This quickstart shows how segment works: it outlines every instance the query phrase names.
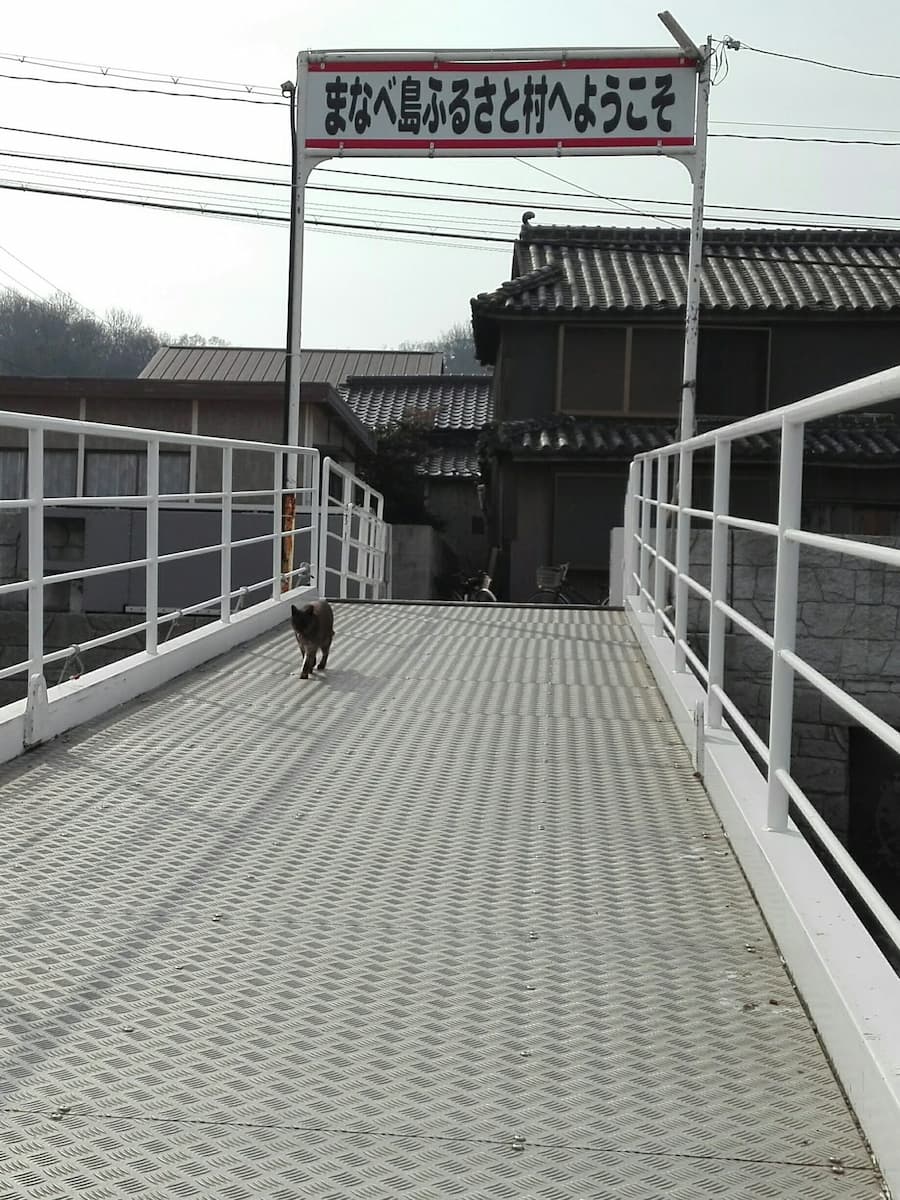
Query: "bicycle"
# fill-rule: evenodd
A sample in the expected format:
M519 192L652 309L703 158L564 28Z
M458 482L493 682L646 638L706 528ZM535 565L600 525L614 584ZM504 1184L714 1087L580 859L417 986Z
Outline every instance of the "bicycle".
M451 592L451 600L459 602L474 602L479 603L496 602L497 598L491 589L492 578L485 572L478 572L470 576L459 574L455 577Z
M570 564L566 562L557 566L542 566L537 568L536 579L538 591L531 596L526 603L535 604L583 605L594 607L599 607L596 601L590 600L569 585L563 592Z

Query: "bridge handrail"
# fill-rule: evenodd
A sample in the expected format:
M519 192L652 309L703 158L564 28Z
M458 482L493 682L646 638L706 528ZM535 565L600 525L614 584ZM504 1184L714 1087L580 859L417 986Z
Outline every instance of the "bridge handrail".
M748 740L763 764L767 787L766 828L776 831L787 830L791 801L894 946L900 951L900 920L823 819L790 772L794 680L798 676L900 755L900 734L876 714L796 653L800 546L805 546L900 568L900 550L841 536L817 534L801 528L801 509L804 433L807 422L900 399L900 366L783 407L746 418L635 457L629 471L625 508L624 596L642 612L652 614L654 635L673 641L675 672L692 671L706 692L704 724L714 730L726 723ZM776 524L731 516L729 511L732 444L743 438L773 431L781 432L778 520ZM773 634L728 604L728 529L737 528L776 539L776 573ZM770 651L769 741L760 737L725 688L725 639L728 620L736 623ZM696 451L714 449L712 509L692 508L693 467ZM690 538L693 519L712 528L708 589L690 571ZM707 606L707 664L701 661L688 643L688 602L691 594ZM668 515L675 516L675 561L666 555ZM671 465L677 465L677 503L668 502ZM673 620L669 599L674 592Z
M0 596L19 606L27 603L27 657L0 668L0 680L28 676L30 705L43 685L46 667L62 660L80 662L82 653L141 634L146 657L157 657L164 639L167 656L187 632L174 630L179 618L195 612L215 617L208 631L230 625L240 609L241 614L289 601L305 592L382 598L390 589L383 496L329 457L322 462L316 448L82 421L20 412L0 412L0 434L12 430L0 443L7 475L0 479L0 522L15 526L27 545L27 567L11 570L0 587ZM62 650L45 650L46 588L123 572L143 573L143 619ZM48 571L45 554L45 521L56 509L83 512L105 508L137 510L134 535L142 540L133 556L118 560L115 547L102 546L92 565L60 562ZM173 613L160 610L160 569L209 556L217 560L191 596ZM113 471L93 479L108 495L88 495L88 453L107 450L128 456L128 480ZM75 479L74 495L46 495L45 451L68 451L66 489ZM329 532L330 488L336 477L346 499L363 497L364 506L355 517L346 517L339 532ZM205 530L197 535L181 520L172 548L160 543L160 515L202 513ZM178 478L160 481L161 448L187 450L181 457ZM270 543L272 550L269 573L262 561L241 563L235 572L233 556ZM298 537L307 540L306 563L293 567L293 545ZM248 516L256 527L234 529L234 518ZM338 563L330 561L327 553L335 538L339 545ZM0 724L8 717L12 704L0 706ZM204 457L198 482L198 450ZM283 544L290 545L290 555L283 557ZM114 491L120 483L126 495Z

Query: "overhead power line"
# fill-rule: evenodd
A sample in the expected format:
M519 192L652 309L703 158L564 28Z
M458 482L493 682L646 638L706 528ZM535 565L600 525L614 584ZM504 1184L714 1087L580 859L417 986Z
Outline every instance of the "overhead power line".
M9 190L113 203L206 216L256 221L272 224L287 224L290 217L186 205L162 201L155 201L75 192L36 186L0 183L0 190ZM366 224L358 222L343 222L310 218L305 222L313 227L334 231L338 230L376 235L401 235L418 240L426 238L432 243L445 240L475 243L512 245L514 238L488 234ZM724 253L707 250L704 257L721 261L755 262L763 265L776 263L811 269L880 271L900 272L900 253L897 263L849 263L817 258L788 257L783 254L751 254L731 251ZM654 254L686 258L687 247L655 247ZM815 247L802 247L813 254ZM622 248L610 242L609 249Z
M765 56L812 65L831 70L867 77L896 80L900 80L900 74L875 71L831 63L807 57L789 54L761 48L750 45L745 42L733 42L732 48L736 50L744 49ZM733 40L726 38L726 45Z
M180 98L196 98L212 101L284 107L288 102L274 99L259 99L242 95L212 95L201 92L185 91L175 91L153 87L138 87L109 83L94 83L83 80L57 79L4 72L0 72L0 78L59 86L78 87L99 90L108 90L145 95L161 95Z
M548 189L523 188L453 180L438 180L414 176L326 167L317 176L343 175L355 179L370 179L378 181L427 184L433 187L460 188L481 192L501 192L508 195L521 194L524 203L533 202L536 195L565 199L578 197L577 192ZM290 170L289 163L137 143L126 142L17 127L0 126L0 131L124 148ZM707 210L750 214L767 213L781 216L822 218L834 221L894 222L899 217L882 214L845 213L826 210L785 209L773 207L706 203ZM107 163L23 152L3 152L10 156L108 167L178 175L178 169ZM624 205L647 204L690 210L689 202L654 197L608 196L609 203ZM182 172L186 175L232 182L273 184L285 187L289 184L235 176ZM392 196L405 199L441 200L432 194L410 194L361 188L361 194ZM560 207L582 212L604 211L569 205ZM327 185L311 183L310 188L327 191ZM519 201L494 201L513 208ZM665 219L663 214L639 213L644 216ZM756 224L778 223L755 217ZM563 177L546 172L564 183L571 183ZM544 203L543 207L557 211L557 207ZM479 203L474 197L466 203ZM352 188L333 188L350 192Z
M0 59L36 66L40 68L76 73L98 74L104 77L111 77L142 81L208 88L215 90L231 90L249 93L256 92L280 95L280 89L269 85L240 83L232 81L213 80L200 77L186 76L182 73L156 72L130 68L114 67L38 57L8 52L0 51Z

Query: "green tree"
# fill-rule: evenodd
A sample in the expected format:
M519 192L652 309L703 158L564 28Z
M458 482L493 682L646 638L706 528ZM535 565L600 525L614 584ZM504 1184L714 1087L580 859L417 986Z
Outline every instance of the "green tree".
M400 350L443 350L447 371L453 374L488 374L489 369L481 365L476 358L474 341L470 323L459 322L451 326L436 338L429 341L400 343Z

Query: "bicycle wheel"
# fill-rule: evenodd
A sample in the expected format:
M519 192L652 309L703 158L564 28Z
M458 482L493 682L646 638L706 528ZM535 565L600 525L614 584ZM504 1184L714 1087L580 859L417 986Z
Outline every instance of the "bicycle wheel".
M496 597L492 591L484 586L475 590L472 598L476 603L496 602Z
M560 594L556 591L540 590L530 597L525 603L548 605L564 603L560 598Z

